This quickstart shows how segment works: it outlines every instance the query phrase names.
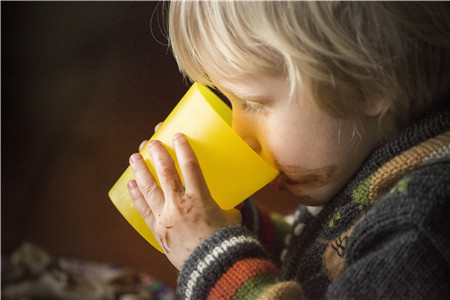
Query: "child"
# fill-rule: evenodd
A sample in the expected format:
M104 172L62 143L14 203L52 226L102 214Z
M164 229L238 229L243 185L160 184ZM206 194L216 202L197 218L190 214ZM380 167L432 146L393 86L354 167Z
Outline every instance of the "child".
M172 160L160 142L153 141L148 146L161 185L160 189L138 153L129 158L136 180L129 181L129 192L136 207L160 242L168 258L180 271L178 290L180 297L188 299L229 299L372 298L441 299L450 297L450 225L450 113L448 107L450 80L450 22L449 7L446 3L394 2L253 2L211 1L175 2L170 4L169 26L171 46L182 71L191 79L220 90L231 102L233 109L233 128L264 159L278 168L280 175L273 183L274 187L285 188L297 196L300 204L290 233L278 219L271 219L248 199L241 210L222 211L211 198L195 156L186 138L180 134L174 136L174 145L184 181L183 187Z

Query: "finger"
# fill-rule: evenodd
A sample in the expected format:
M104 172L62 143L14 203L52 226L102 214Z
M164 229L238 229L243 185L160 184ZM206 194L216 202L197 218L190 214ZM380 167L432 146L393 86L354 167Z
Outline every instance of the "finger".
M143 140L139 146L139 152L141 152L147 144L148 142L148 140L144 140L144 142ZM164 122L159 122L154 128L154 132L155 132L160 128L163 123Z
M160 122L155 126L154 131L155 132L160 128L163 123L164 122Z
M164 197L161 190L153 176L148 169L144 159L139 153L134 153L130 158L130 165L138 187L141 193L149 206L154 212L159 211L164 201Z
M179 133L174 136L174 146L178 162L182 176L184 180L185 185L186 193L193 194L202 195L206 190L209 194L209 191L205 180L196 156L187 139L183 134Z
M180 178L174 162L172 158L167 150L161 142L156 140L152 140L149 144L148 149L153 162L153 164L166 200L170 199L174 199L184 192L184 188Z
M148 142L148 140L144 140L144 142L143 140L139 146L139 152L141 152L147 144Z
M136 180L130 180L127 185L129 194L135 207L138 212L142 217L146 223L151 229L154 228L155 220L155 218L152 211L145 198L140 191L137 185Z

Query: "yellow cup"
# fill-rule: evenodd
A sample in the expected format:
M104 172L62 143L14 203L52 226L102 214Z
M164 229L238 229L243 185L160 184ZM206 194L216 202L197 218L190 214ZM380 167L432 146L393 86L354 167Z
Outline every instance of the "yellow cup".
M158 140L162 142L176 163L176 158L172 143L172 139L175 134L180 132L185 134L198 159L201 168L212 197L223 210L231 209L271 181L277 176L278 171L268 164L255 152L232 130L231 125L232 116L230 108L208 88L198 83L194 83L163 123L159 129L150 140ZM127 190L127 182L134 178L129 166L109 192L109 196L116 207L131 225L151 244L160 251L163 252L149 228L134 206ZM141 152L153 177L157 178L146 147Z

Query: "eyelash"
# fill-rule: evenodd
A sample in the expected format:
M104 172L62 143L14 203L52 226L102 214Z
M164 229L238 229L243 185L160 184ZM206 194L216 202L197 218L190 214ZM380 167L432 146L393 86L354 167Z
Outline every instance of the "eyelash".
M244 111L251 112L255 112L259 111L263 108L261 104L253 102L245 101L242 104L242 108Z

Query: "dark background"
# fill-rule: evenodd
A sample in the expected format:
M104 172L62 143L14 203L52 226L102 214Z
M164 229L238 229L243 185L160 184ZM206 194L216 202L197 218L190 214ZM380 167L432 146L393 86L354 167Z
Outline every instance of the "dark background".
M8 255L24 241L30 241L47 250L54 256L73 257L130 266L148 273L171 287L175 287L176 271L167 260L138 234L117 211L107 196L109 190L128 165L128 156L137 151L140 142L152 135L154 126L164 118L187 90L189 85L182 77L161 30L162 8L159 2L1 2L1 8L1 191L1 255ZM291 198L285 206L268 201L275 193L266 188L255 197L267 207L283 213L295 203Z

